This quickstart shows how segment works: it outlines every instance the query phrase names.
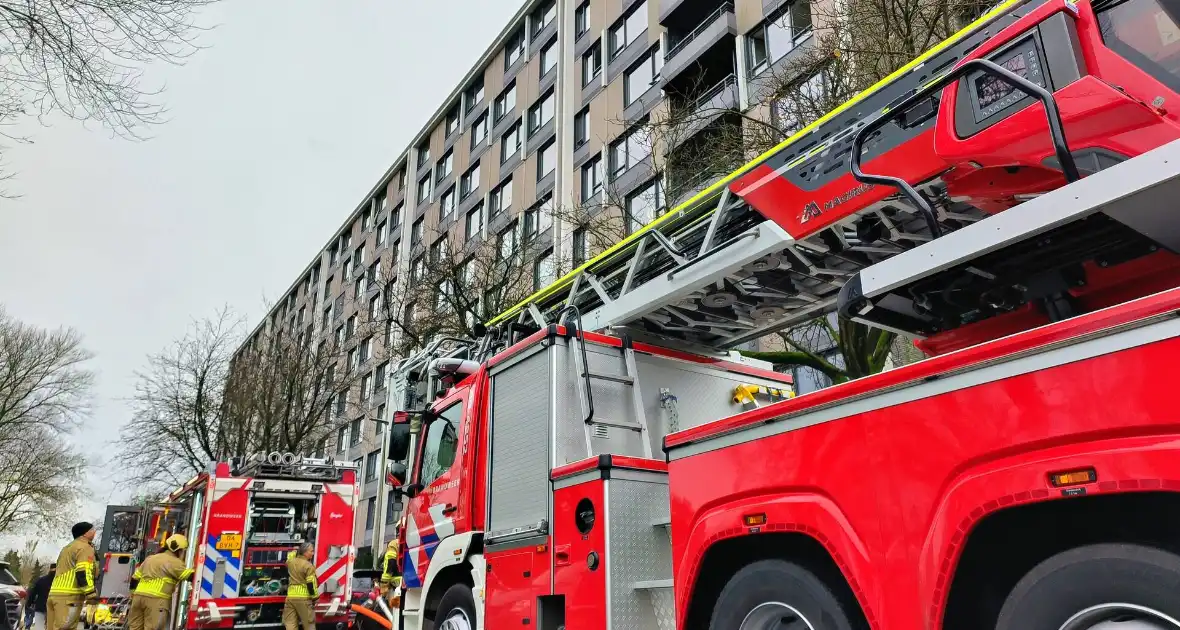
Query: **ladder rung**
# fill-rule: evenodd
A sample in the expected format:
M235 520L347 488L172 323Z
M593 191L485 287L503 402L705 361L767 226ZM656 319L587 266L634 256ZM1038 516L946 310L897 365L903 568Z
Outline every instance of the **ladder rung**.
M590 378L621 383L628 385L634 385L634 378L630 376L620 376L595 373L591 372L587 374Z
M593 419L587 424L605 426L642 432L645 428L636 423L620 422L597 419Z

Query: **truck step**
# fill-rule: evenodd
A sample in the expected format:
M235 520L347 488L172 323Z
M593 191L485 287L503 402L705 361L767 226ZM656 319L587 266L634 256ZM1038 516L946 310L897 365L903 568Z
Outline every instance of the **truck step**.
M610 427L642 432L644 431L644 427L634 422L621 422L595 418L591 420L589 424L594 425Z
M652 527L657 528L663 527L664 528L670 528L671 522L670 515L668 516L662 516L652 521Z
M635 582L632 586L634 590L650 590L666 588L673 588L673 579L663 579L661 580L648 580Z
M634 385L635 380L632 376L600 374L600 373L589 372L588 376L593 379L615 382L621 383L625 385Z

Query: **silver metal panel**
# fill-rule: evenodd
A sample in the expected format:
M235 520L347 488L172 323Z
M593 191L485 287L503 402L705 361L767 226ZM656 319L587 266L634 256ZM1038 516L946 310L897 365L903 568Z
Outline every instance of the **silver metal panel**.
M873 297L1000 249L1005 246L1103 210L1116 217L1122 204L1134 203L1136 194L1154 190L1152 198L1161 196L1160 187L1166 187L1169 199L1180 199L1180 139L1139 156L1103 170L1006 211L943 236L935 240L865 268L860 273L863 295ZM1169 208L1159 208L1159 212L1167 212Z
M606 483L606 500L608 507L607 535L610 554L607 558L609 610L609 627L615 630L643 630L660 628L650 595L641 583L672 578L671 548L667 535L650 524L666 511L669 499L666 477L659 482L611 478Z
M531 528L548 519L549 499L549 454L550 382L549 353L544 352L533 355L492 377L493 404L491 409L489 539L498 533Z
M902 383L890 388L781 416L768 423L762 423L676 447L668 451L668 459L675 460L832 421L1019 375L1038 371L1180 336L1180 320L1170 313L1114 330L1109 330L999 358L981 365L975 365L944 374L935 381L916 380Z

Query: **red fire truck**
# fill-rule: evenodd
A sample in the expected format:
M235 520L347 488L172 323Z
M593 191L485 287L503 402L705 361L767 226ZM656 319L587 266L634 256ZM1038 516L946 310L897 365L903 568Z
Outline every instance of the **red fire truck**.
M144 507L140 512L138 533L134 545L132 565L158 551L168 536L179 532L189 539L185 561L196 569L192 582L182 584L174 600L171 629L281 628L281 611L286 596L286 557L305 541L316 544L315 561L321 592L315 605L317 627L342 629L348 624L351 592L350 576L355 558L354 536L355 510L359 494L355 471L349 465L273 452L217 463L168 496L163 503ZM107 571L102 584L102 596L110 601L124 601L132 568L114 574ZM114 610L113 620L116 624L126 611ZM121 585L109 582L117 576Z
M421 418L421 432L403 423L391 429L389 478L406 498L401 607L390 619L397 628L681 629L1082 630L1180 627L1180 430L1169 394L1180 346L1180 113L1180 5L1174 0L1011 0L797 135L495 319L480 340L436 343L395 370L400 419ZM787 377L725 351L750 340L837 312L843 317L919 338L927 360L794 398Z

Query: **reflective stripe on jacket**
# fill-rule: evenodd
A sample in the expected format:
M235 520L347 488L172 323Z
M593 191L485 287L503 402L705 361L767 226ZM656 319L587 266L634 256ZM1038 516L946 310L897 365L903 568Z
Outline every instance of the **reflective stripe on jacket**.
M49 592L50 596L59 595L67 595L71 596L88 595L95 591L95 551L89 542L82 538L77 538L62 549L58 557L57 566Z
M313 564L302 557L292 553L287 560L288 581L287 599L313 599L318 596L318 587L315 568Z
M137 583L134 594L164 599L170 599L178 583L192 577L194 571L186 567L183 561L168 551L161 551L149 557L137 567L132 577Z
M383 564L383 572L381 578L381 583L394 584L397 580L398 555L396 547L389 547L384 555Z

